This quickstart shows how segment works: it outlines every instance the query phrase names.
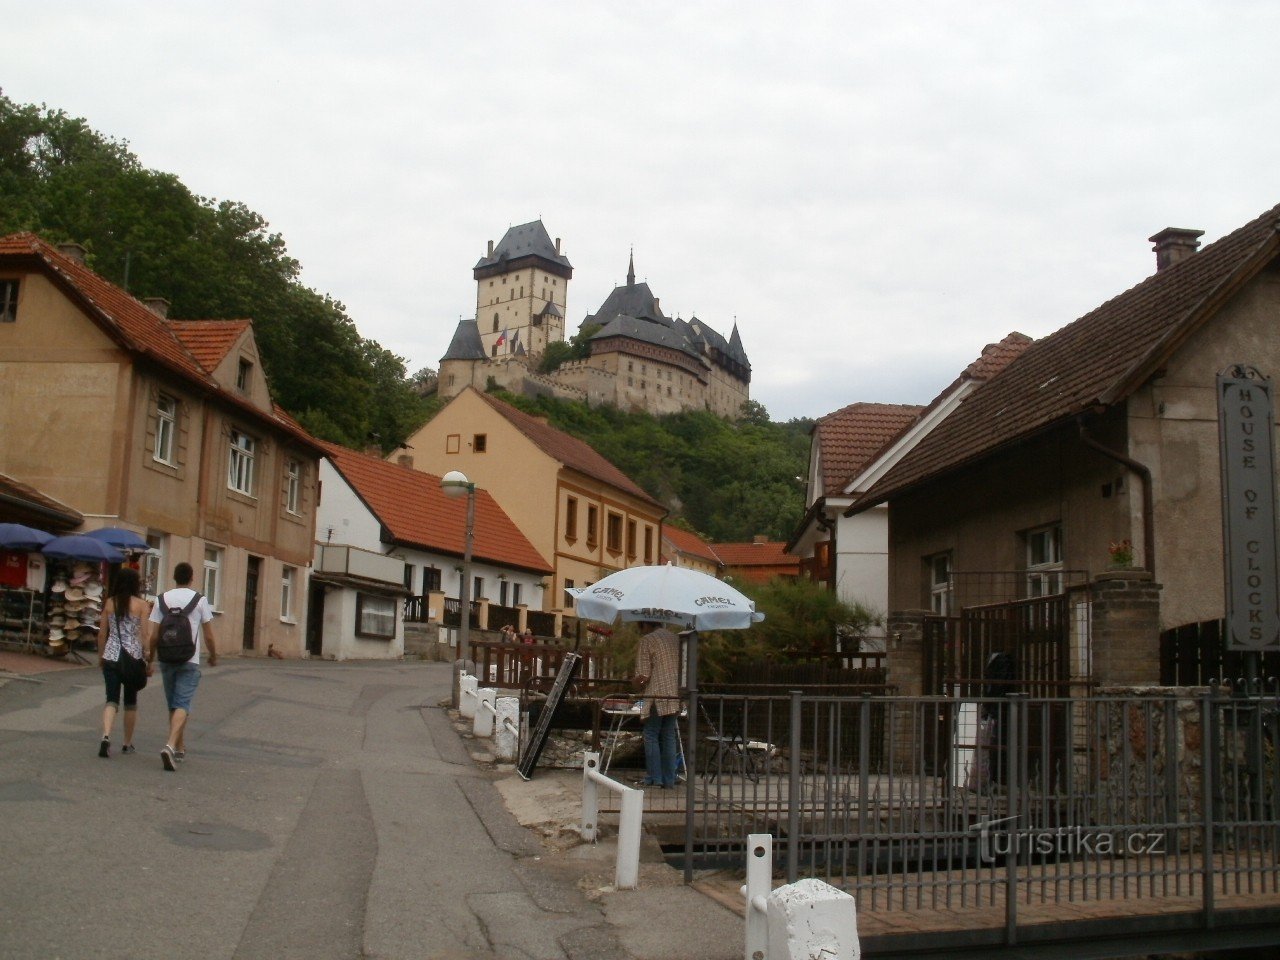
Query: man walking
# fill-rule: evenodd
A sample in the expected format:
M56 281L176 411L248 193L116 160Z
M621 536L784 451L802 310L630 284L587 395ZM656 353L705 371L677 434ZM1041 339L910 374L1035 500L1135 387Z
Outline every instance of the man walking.
M179 662L166 662L163 657L160 664L164 690L170 713L170 728L167 742L160 754L165 771L175 772L177 763L185 759L185 727L201 674L200 666L202 648L207 648L209 667L217 666L217 655L212 626L213 613L207 599L191 588L193 569L189 563L181 562L176 565L173 576L176 587L159 596L150 614L146 649L148 663L156 659L161 624L166 614L173 610L181 611L187 618L194 649L189 658Z

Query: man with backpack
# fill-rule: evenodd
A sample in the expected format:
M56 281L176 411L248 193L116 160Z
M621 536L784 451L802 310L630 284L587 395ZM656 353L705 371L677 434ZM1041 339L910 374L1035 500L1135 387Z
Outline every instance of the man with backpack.
M217 666L217 655L212 626L213 613L207 599L190 587L194 570L189 563L181 562L174 569L175 588L159 595L149 617L147 645L147 662L159 659L164 689L170 713L169 739L160 754L165 771L175 772L177 763L185 759L185 727L193 698L199 683L202 648L207 649L209 666Z

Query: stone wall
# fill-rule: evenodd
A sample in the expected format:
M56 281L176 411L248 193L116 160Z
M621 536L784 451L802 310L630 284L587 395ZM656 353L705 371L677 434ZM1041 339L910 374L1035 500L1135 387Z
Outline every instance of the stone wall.
M1160 598L1161 584L1155 583L1151 573L1140 570L1115 570L1096 576L1092 584L1091 643L1094 679L1103 684L1143 685L1160 683Z

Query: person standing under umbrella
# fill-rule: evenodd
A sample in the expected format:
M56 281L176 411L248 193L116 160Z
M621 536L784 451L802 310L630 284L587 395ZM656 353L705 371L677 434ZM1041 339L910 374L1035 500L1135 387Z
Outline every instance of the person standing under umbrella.
M97 647L106 690L106 701L102 717L102 736L99 747L99 757L110 757L110 735L123 692L123 738L121 752L127 754L135 752L132 742L137 719L137 694L139 688L128 683L120 670L122 657L126 654L140 661L145 659L141 636L141 625L149 613L149 606L140 596L140 579L137 570L121 567L114 576L110 595L105 604L98 631ZM147 664L146 672L149 676L152 668Z
M679 757L677 730L680 708L679 672L680 642L678 636L657 622L639 622L639 628L644 632L638 644L634 684L642 690L644 698L643 736L646 766L646 775L642 784L670 788L675 786Z

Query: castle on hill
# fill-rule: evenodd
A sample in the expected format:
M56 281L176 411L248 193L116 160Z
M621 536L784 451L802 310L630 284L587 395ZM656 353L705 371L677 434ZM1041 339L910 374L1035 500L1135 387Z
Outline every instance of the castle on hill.
M438 391L449 399L469 385L484 391L491 381L507 391L531 396L546 395L656 414L705 409L725 418L736 417L749 397L751 368L735 323L728 340L694 316L689 320L666 317L647 283L635 281L634 256L629 263L626 285L616 286L599 308L581 321L579 332L595 329L588 341L589 357L567 361L550 373L537 372L548 345L564 341L568 283L574 271L557 238L553 241L540 220L510 228L496 246L493 241L473 269L477 290L475 318L460 321L439 369Z

